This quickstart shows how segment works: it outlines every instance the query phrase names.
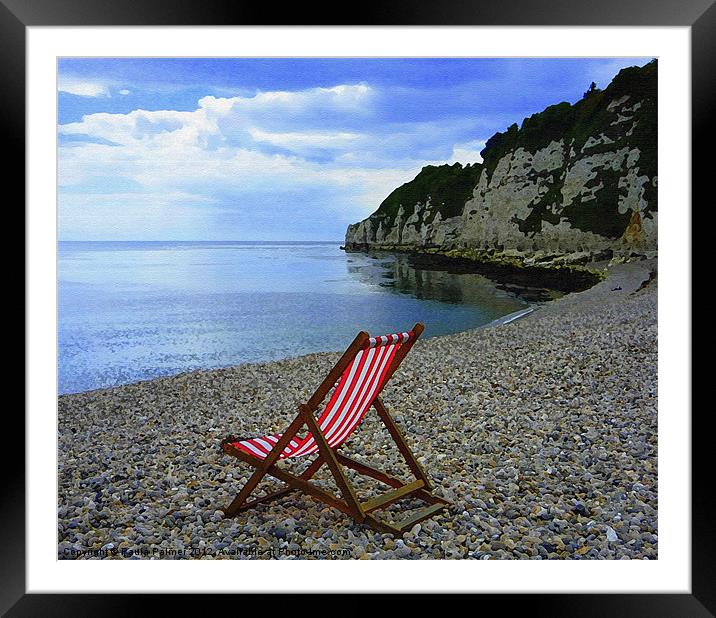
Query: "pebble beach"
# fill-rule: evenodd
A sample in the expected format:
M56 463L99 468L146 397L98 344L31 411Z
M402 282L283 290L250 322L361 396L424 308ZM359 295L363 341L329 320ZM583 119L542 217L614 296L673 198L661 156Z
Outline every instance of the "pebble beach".
M252 468L221 452L220 441L229 434L252 437L284 430L341 353L320 353L279 361L196 372L58 397L58 559L77 559L657 559L657 281L655 259L609 266L609 278L586 291L566 295L510 323L418 341L381 397L432 480L436 493L454 502L452 508L418 524L402 537L378 533L304 494L293 493L230 519L221 512L249 477ZM346 454L407 480L411 475L375 414L371 412L343 449ZM388 489L377 482L350 473L360 498L375 496ZM387 521L398 519L422 503L407 500L375 513ZM315 479L322 488L336 492L329 474L322 470ZM306 457L281 464L298 473L309 463ZM256 495L281 487L279 481L265 481Z

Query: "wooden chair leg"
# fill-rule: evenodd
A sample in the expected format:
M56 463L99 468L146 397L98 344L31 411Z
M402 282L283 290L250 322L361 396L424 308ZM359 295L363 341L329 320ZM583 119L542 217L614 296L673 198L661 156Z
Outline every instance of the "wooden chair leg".
M432 489L428 476L408 446L400 430L393 420L379 397L376 397L373 404L379 416L396 444L396 445L410 469L416 478L423 481L425 489L429 491Z
M308 480L312 478L318 470L322 467L325 462L322 456L320 455L308 466L305 471L298 476L304 480Z
M374 530L382 534L386 534L387 533L396 535L400 535L401 531L400 529L380 520L370 514L366 516L364 523Z
M295 476L275 466L267 472L272 476L287 483L292 487L318 499L329 506L333 507L342 512L352 516L353 511L349 504L343 500L311 483L297 476Z
M327 464L346 503L349 507L353 516L357 521L362 523L365 518L365 514L362 509L355 493L336 458L334 451L328 444L319 427L309 407L305 405L300 405L300 411L315 440L322 458Z
M294 491L297 491L295 487L288 486L266 495L238 505L229 515L228 508L224 511L227 516L234 516L242 512L253 508L261 504L269 503Z
M356 508L346 500L341 500L334 495L308 482L325 462L321 453L298 477L289 473L275 465L266 470L260 467L261 462L234 447L227 445L224 451L258 468L256 472L266 474L286 483L287 487L268 495L238 506L234 512L238 513L256 505L270 501L295 490L301 491L342 512L353 517L356 522L364 524L381 533L389 533L398 535L411 528L416 523L434 515L442 509L450 505L449 501L433 495L421 487L409 493L428 503L428 507L395 524L388 523L380 520L371 513L366 513L361 510L362 516L355 516ZM365 464L356 461L341 454L330 451L331 455L336 459L336 464L340 464L381 481L395 488L408 487L405 483ZM338 478L343 478L348 486L350 486L339 466ZM235 503L242 497L237 496ZM385 506L392 501L387 500Z
M231 516L235 515L251 493L256 487L266 473L278 460L281 454L290 441L300 429L305 422L299 413L265 458L257 464L257 469L252 475L236 497L224 511L227 516Z
M257 468L249 479L228 507L223 509L226 516L230 517L236 515L243 504L251 493L266 474L266 470L262 468Z
M261 504L269 503L294 491L299 489L289 484L286 487L256 499L246 502L239 502L239 496L235 499L236 505L232 502L234 508L231 512L231 516L235 515L246 510L253 508ZM305 480L311 479L324 463L320 455L300 474L298 478ZM228 514L228 508L224 511ZM270 472L265 473L270 475Z

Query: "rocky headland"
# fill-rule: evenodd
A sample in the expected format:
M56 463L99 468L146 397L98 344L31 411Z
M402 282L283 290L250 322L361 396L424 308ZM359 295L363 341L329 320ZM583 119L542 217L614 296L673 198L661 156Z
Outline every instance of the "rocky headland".
M657 60L640 67L623 68L605 90L591 89L574 105L565 102L553 105L487 140L481 163L427 166L411 181L394 190L367 219L348 226L345 241L346 251L395 251L436 254L513 267L528 266L537 269L564 266L566 276L574 266L605 260L615 263L657 256Z

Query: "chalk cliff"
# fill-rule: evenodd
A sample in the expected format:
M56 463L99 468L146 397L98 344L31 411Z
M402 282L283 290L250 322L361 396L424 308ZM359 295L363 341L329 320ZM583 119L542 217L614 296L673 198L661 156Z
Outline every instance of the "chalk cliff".
M513 257L531 264L559 260L569 263L614 256L618 259L634 255L655 255L657 247L657 60L644 66L623 69L604 90L592 88L574 105L565 102L554 105L491 137L481 153L484 162L468 165L425 166L415 179L394 190L370 217L347 228L345 250L438 250Z

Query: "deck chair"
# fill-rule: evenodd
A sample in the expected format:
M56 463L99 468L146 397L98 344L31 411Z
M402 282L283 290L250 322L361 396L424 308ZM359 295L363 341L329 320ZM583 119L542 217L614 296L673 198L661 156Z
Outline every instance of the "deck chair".
M425 327L418 322L411 331L376 337L360 332L308 401L298 406L299 412L285 432L252 439L227 438L221 442L223 451L257 468L229 506L223 510L230 517L262 503L266 503L297 490L310 495L380 532L399 534L411 529L415 524L434 515L451 503L434 495L427 475L409 448L401 432L378 397ZM387 429L416 480L407 483L342 454L339 450L357 428L372 405ZM373 512L409 496L423 500L428 505L397 523L387 523L375 517ZM361 502L344 471L345 467L386 484L393 489L376 497ZM324 464L328 467L339 489L341 498L308 482ZM280 490L247 502L249 496L266 474L285 482L286 486ZM280 460L315 455L315 458L300 475L293 475L277 465ZM334 386L334 391L318 419L313 415ZM302 438L297 435L306 426L307 432Z

